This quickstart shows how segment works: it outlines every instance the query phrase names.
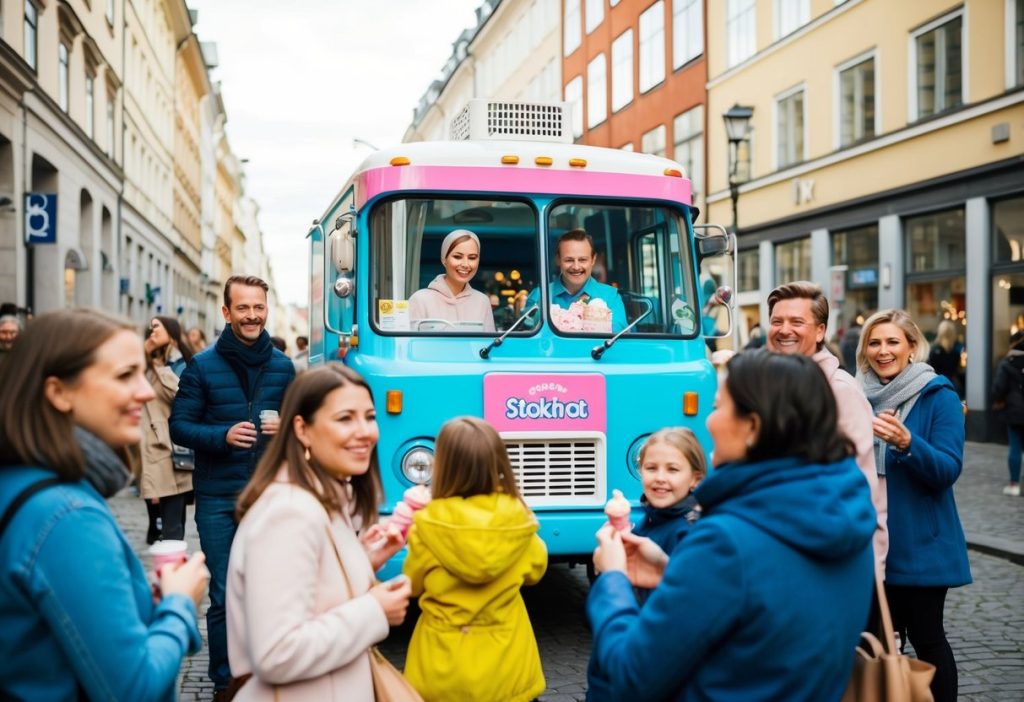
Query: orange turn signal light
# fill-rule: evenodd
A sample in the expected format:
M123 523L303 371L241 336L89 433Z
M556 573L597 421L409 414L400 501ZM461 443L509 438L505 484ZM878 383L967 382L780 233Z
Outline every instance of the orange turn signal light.
M390 414L397 414L401 413L403 406L403 395L401 390L388 390L386 393L386 411Z
M539 166L551 166L553 163L553 158L546 156L539 156L535 158L535 164Z
M503 155L501 158L501 164L515 165L519 163L519 157L516 155Z
M667 176L682 178L683 177L682 172L678 169L666 168L663 173L666 177Z
M696 416L698 413L698 408L699 404L698 399L698 393L693 391L683 392L683 412L685 416Z
M570 167L585 168L587 164L587 160L580 158L570 158L569 163Z
M395 166L405 166L410 164L411 162L408 157L400 156L395 156L390 161L390 165Z

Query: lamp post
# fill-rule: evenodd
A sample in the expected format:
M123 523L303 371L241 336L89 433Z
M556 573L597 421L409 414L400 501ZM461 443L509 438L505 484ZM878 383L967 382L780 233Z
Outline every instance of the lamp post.
M732 206L732 230L734 234L737 229L737 216L739 192L739 186L747 179L741 179L739 172L739 150L740 144L748 139L750 128L749 124L753 113L753 107L734 104L723 116L730 148L729 153L729 181Z

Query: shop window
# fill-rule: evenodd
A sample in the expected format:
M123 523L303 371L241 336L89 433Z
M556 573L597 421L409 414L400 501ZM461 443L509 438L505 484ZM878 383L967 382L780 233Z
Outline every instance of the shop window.
M866 58L856 59L854 63L840 67L838 74L840 135L839 146L844 147L875 136L876 105L875 100L875 60L873 55Z
M739 251L737 258L737 276L738 292L757 292L760 288L760 279L759 272L760 260L759 249L754 248Z
M1009 339L1012 334L1024 329L1024 271L1020 272L994 274L992 281L992 336L991 343L992 355L990 360L993 366L1009 351Z
M611 50L612 62L612 112L617 111L629 104L633 98L633 32L631 28L624 32L613 42Z
M935 272L963 270L965 265L965 236L964 213L962 208L918 217L905 219L907 274L930 274Z
M699 105L675 117L673 125L674 148L673 159L682 165L691 181L693 198L694 203L703 191L704 184L703 169L704 154L703 123L703 105Z
M703 53L703 28L702 8L703 0L673 0L673 69L678 68Z
M640 15L639 22L639 89L641 93L646 92L664 81L665 75L665 49L663 0L658 0Z
M794 281L811 279L811 241L809 237L799 239L779 244L775 248L775 266L776 272L775 283L779 285Z
M992 259L994 264L1011 263L1024 263L1024 196L994 202L992 209L993 250Z
M727 53L727 67L733 67L753 55L756 51L756 0L728 0L726 25Z
M805 160L805 150L804 127L805 123L804 106L804 90L801 86L779 97L776 102L777 134L777 168L782 169Z
M878 309L879 260L878 233L877 224L831 233L833 272L843 275L842 289L833 286L830 301L839 311L837 325L839 329L845 329L855 322L862 324L862 320Z
M963 103L963 9L952 15L930 24L912 36L911 50L912 54L912 96L916 98L916 110L911 110L911 120L919 119L960 107Z
M643 134L641 140L641 152L663 157L666 155L666 129L665 125L659 125L658 127Z

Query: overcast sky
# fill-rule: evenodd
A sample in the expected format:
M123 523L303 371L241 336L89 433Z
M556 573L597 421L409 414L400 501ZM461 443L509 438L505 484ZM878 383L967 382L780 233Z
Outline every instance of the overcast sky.
M220 82L228 120L227 133L234 154L246 160L246 192L260 204L260 224L281 301L306 304L309 278L304 236L312 220L321 214L369 149L352 143L356 137L382 147L400 142L418 102L451 53L451 46L462 30L475 24L474 10L482 0L291 0L187 0L189 6L200 13L194 30L201 41L217 43L219 64L210 77Z

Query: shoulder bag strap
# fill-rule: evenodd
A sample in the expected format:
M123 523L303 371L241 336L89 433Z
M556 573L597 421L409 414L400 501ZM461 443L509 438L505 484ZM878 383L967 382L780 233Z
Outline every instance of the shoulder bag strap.
M330 517L326 527L327 538L330 544L343 577L349 595L349 599L353 599L355 595L351 582L349 578L331 529Z
M883 645L886 652L892 655L897 655L899 652L896 648L894 628L888 604L881 572L879 568L875 568L875 575L876 591L881 618L883 638Z
M30 484L26 487L17 495L4 512L0 520L0 538L2 538L4 531L19 509L34 495L44 489L53 485L59 484L62 481L57 477L47 477Z

